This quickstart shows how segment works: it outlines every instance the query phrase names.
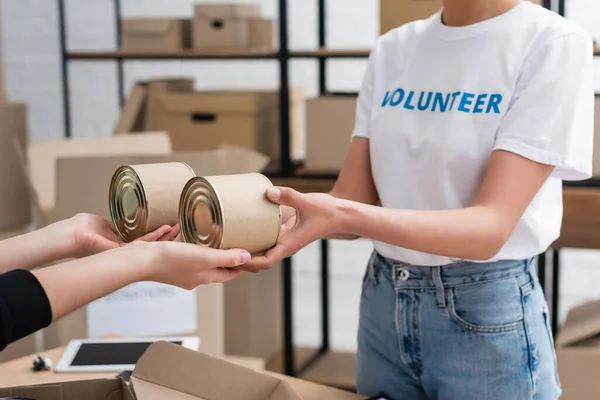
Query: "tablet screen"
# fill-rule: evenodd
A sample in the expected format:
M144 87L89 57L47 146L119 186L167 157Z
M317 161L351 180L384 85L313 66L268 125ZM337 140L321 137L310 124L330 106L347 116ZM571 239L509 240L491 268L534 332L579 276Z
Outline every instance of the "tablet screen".
M130 343L122 342L117 342L113 343L82 343L77 353L70 364L72 366L90 366L113 365L131 365L136 364L139 359L147 349L153 342L134 342ZM183 341L172 341L171 343L182 345Z

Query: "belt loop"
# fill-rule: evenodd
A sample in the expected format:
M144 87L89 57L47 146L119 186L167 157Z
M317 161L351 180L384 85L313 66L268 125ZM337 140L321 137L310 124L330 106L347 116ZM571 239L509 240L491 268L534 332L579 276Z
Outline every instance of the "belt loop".
M535 288L537 281L537 273L535 270L538 266L537 258L533 257L527 261L527 267L526 267L529 278L533 287Z
M436 290L436 297L440 308L446 308L446 300L445 291L441 277L441 267L437 266L438 267L432 267L432 276L433 280Z

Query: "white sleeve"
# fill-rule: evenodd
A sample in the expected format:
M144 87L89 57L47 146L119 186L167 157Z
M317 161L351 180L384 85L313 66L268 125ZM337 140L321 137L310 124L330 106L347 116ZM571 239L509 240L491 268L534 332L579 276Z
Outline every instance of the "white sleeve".
M364 76L362 86L359 93L357 101L355 124L352 137L359 137L370 138L370 123L372 108L374 93L374 70L375 54L377 47L370 53L366 72Z
M592 156L594 128L594 95L593 50L591 37L584 33L575 33L555 38L525 60L508 110L499 127L494 149L510 151L537 162L555 166L554 177L565 180L577 180L590 178L592 171Z

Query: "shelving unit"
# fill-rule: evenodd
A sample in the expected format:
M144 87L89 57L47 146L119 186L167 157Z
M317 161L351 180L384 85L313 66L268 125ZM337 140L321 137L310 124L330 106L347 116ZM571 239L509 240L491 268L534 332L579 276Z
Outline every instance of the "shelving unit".
M326 28L326 0L318 0L317 16L318 20L318 50L290 50L288 44L288 9L286 0L277 0L279 11L279 50L275 51L254 50L250 51L227 50L221 51L203 51L189 50L181 52L139 52L118 50L110 51L68 51L64 0L57 0L58 5L63 83L63 96L65 131L67 137L71 137L71 105L69 87L69 63L86 60L107 61L114 61L117 69L119 100L123 104L125 96L124 83L124 65L127 61L194 60L242 60L250 62L254 60L272 60L278 62L279 70L281 145L279 168L271 177L276 185L291 186L301 191L328 192L332 187L337 177L330 175L319 175L303 174L292 161L290 154L289 63L293 59L314 59L318 61L319 69L319 90L321 94L328 93L326 64L328 59L366 59L369 55L369 49L331 49L327 47ZM329 244L324 239L321 243L321 292L322 308L321 321L322 343L319 349L311 354L304 348L300 353L295 348L293 339L292 288L292 259L285 260L283 269L284 307L284 350L281 362L284 373L293 376L299 375L312 376L308 371L327 361L330 350L329 319ZM553 258L552 317L553 331L556 332L558 313L558 302L559 250L555 249ZM113 0L117 35L116 48L120 49L122 44L121 29L121 0ZM565 183L565 187L600 187L600 178L582 182ZM546 269L546 253L539 256L539 269L540 280L543 286L548 276ZM564 16L565 0L559 0L558 9L559 14ZM551 0L544 0L544 7L551 9ZM600 50L594 54L600 56Z
M326 60L330 58L367 58L370 50L339 50L326 48L326 31L325 0L318 0L319 49L314 50L290 51L288 44L288 16L286 0L278 0L279 12L279 51L251 50L204 51L190 50L178 52L141 52L120 50L122 42L121 23L121 0L114 0L114 17L116 28L116 51L69 51L67 43L65 0L57 0L58 5L63 81L63 107L66 137L71 137L71 104L69 86L69 63L88 60L103 61L114 61L117 69L119 99L122 106L125 98L124 77L124 63L128 61L193 60L271 60L279 62L279 72L281 140L281 157L279 161L279 170L270 175L275 184L294 187L303 191L329 191L335 181L335 176L300 174L290 157L289 73L289 61L294 58L303 59L317 59L319 64L319 86L321 94L327 93ZM301 357L296 354L293 338L292 289L292 259L285 260L283 268L284 308L284 347L282 363L284 373L291 376L302 375L314 366L329 353L329 245L324 239L321 243L321 317L322 345L312 354L304 349Z

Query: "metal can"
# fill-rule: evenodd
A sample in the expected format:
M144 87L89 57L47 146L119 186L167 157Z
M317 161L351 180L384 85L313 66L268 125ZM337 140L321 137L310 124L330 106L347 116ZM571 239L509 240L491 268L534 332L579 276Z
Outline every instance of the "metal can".
M130 242L165 225L173 226L178 223L178 204L183 189L187 182L195 176L194 171L187 164L179 162L123 166L117 169L112 178L109 191L109 207L111 216L116 232L123 241Z
M188 243L198 244L218 249L241 248L255 255L263 253L274 246L277 242L281 227L282 218L280 206L269 201L265 195L266 189L273 186L267 177L258 173L202 177L196 177L189 181L183 190L179 206L179 219L183 240Z

